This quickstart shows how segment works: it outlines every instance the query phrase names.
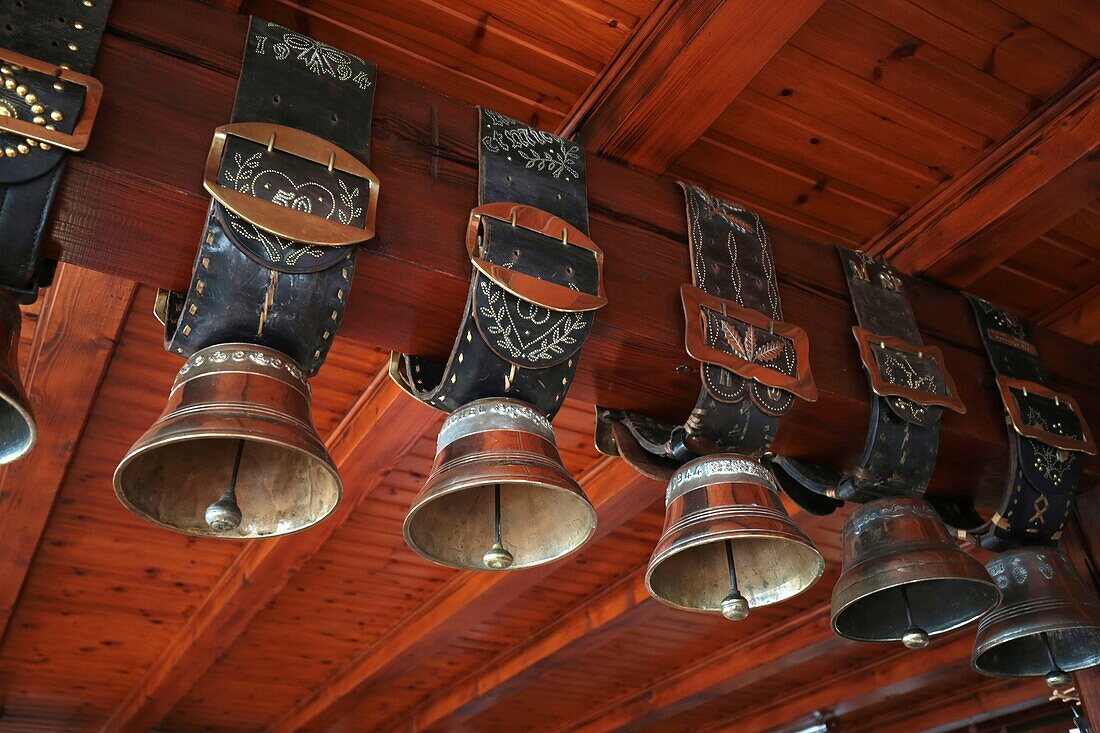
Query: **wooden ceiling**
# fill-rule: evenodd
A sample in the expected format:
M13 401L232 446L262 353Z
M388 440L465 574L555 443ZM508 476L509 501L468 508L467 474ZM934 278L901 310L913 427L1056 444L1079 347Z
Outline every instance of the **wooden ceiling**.
M0 731L215 731L709 731L793 731L827 718L841 731L995 730L1009 720L1042 732L1062 712L1040 682L992 680L969 671L972 629L943 639L922 652L843 641L828 629L828 598L839 569L838 537L844 516L794 516L827 557L827 574L812 590L736 625L667 609L646 594L641 575L664 520L661 487L593 450L591 403L571 398L554 424L565 461L598 509L598 540L551 567L504 574L458 573L428 564L404 547L400 522L430 467L440 415L410 401L384 378L387 352L341 336L314 385L314 418L342 473L347 496L335 515L312 530L276 541L242 543L192 539L156 528L125 512L110 490L114 465L161 409L179 360L163 351L149 285L66 265L41 304L26 310L22 354L43 437L35 454L0 474ZM1089 0L792 0L558 0L523 3L512 0L220 0L234 12L255 12L372 59L384 73L584 139L587 148L648 171L689 178L759 210L768 222L822 243L836 242L890 255L901 267L992 298L1084 343L1100 342L1100 124L1096 105L1100 12ZM69 178L54 235L70 248L95 227L73 191L139 192L145 207L117 223L178 249L178 262L190 263L204 197L188 175L199 170L210 121L227 118L233 58L215 43L193 57L197 37L221 33L221 15L190 0L117 0L101 66L188 69L174 115L160 119L145 107L164 100L136 85L109 90L104 115L161 125L175 137L150 161L132 150L147 145L107 125ZM957 476L972 466L964 451L951 449L943 462ZM1076 372L1095 387L1095 349ZM125 160L132 179L108 171L107 160ZM172 223L166 235L141 216Z

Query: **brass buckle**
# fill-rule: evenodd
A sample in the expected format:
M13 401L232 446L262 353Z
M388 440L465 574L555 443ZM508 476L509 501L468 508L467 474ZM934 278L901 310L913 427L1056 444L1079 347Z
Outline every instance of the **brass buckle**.
M1069 451L1083 452L1092 455L1096 455L1096 445L1089 427L1085 421L1078 404L1072 397L1054 391L1040 384L1027 380L1014 378L1003 375L997 375L996 379L1002 401L1006 409L1012 428L1021 436L1037 440L1058 449ZM1019 405L1012 394L1012 390L1018 390L1025 396L1035 394L1059 404L1065 403L1077 417L1080 424L1083 437L1079 439L1060 435L1040 426L1027 423L1021 414Z
M73 152L82 152L87 146L101 100L103 91L102 84L95 78L27 56L6 48L0 48L0 59L15 67L23 68L55 77L60 81L71 83L86 88L85 98L80 117L72 133L66 133L12 117L0 117L0 130Z
M681 290L686 325L685 347L689 355L698 361L723 367L746 379L750 379L763 385L787 391L806 401L816 401L819 395L810 370L808 337L802 328L768 318L758 311L746 308L735 302L714 296L690 284L683 284ZM755 361L749 361L709 345L705 338L706 317L705 308L779 336L793 343L795 350L795 376L790 376Z
M216 128L205 165L203 185L207 192L226 208L257 227L281 237L318 246L347 246L365 241L374 237L379 180L368 167L349 153L318 136L290 127L270 123L249 122L224 125ZM218 174L227 140L230 135L267 146L269 152L276 149L327 167L330 171L336 169L367 181L369 186L366 216L363 227L351 226L283 206L218 184Z
M596 310L606 305L607 299L603 287L603 253L588 236L567 221L535 207L511 202L499 202L478 206L471 210L467 231L466 244L469 257L474 266L503 289L521 299L556 311L577 312ZM582 292L486 261L481 255L478 235L482 228L482 218L493 218L537 233L558 241L564 246L575 246L590 251L596 258L598 277L597 295Z
M852 330L857 342L861 358L870 381L873 392L882 397L900 397L924 406L939 406L964 414L968 411L957 393L954 381L945 366L943 354L939 348L931 346L916 346L896 337L878 335L856 325ZM911 388L886 381L882 376L873 348L874 343L882 348L916 355L920 358L930 358L938 364L944 380L946 395L941 395L933 392Z

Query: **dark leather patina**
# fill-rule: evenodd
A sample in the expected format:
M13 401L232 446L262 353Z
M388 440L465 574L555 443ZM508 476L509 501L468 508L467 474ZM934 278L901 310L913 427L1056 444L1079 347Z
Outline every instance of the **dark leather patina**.
M307 375L314 375L323 363L340 324L351 285L358 245L320 246L277 236L212 200L188 293L170 293L166 309L166 348L184 357L213 344L237 341L272 347L295 359ZM376 66L353 55L261 19L252 19L231 121L273 123L317 135L364 163L368 163ZM217 178L218 185L279 204L301 213L361 227L371 196L368 181L280 150L278 138L269 146L233 136L228 137Z
M930 349L926 351L905 288L897 271L883 260L878 260L858 251L837 247L859 327L879 338L867 338L864 347L872 357L865 370L874 369L878 384L892 385L913 391L915 398L879 395L870 379L870 423L864 447L855 467L843 474L803 461L784 457L777 459L779 480L788 494L808 512L826 515L846 501L865 502L884 497L922 495L933 474L938 450L940 423L944 407L928 403L930 399L950 397L951 382L944 368Z
M763 455L774 440L781 416L794 407L795 394L745 377L723 364L722 353L751 366L762 367L792 378L809 371L792 340L777 333L775 326L783 321L771 248L763 221L755 213L718 198L695 185L681 184L685 191L693 285L707 295L762 314L767 328L740 319L733 313L704 305L701 313L687 312L687 329L702 327L702 341L718 356L712 361L700 361L701 391L687 423L677 426L640 414L597 407L597 447L606 454L621 455L643 474L666 481L680 465L700 455L728 451L757 456Z
M1048 432L1052 438L1038 439L1022 435L1013 427L1006 404L1006 419L1011 462L999 510L984 522L971 506L940 500L933 502L946 524L960 536L993 551L1031 545L1056 545L1072 509L1074 491L1082 472L1082 453L1078 450L1063 450L1051 444L1049 440L1057 435L1084 441L1089 430L1069 401L1012 388L1009 392L1015 408L1025 423ZM1032 340L1030 327L1026 320L983 299L968 295L985 348L995 375L1022 380L1045 387L1050 381Z
M504 397L522 400L549 418L557 413L576 371L579 353L593 323L594 311L558 311L539 305L510 292L475 267L458 337L445 365L414 355L394 354L390 374L400 386L422 402L447 412L481 398ZM588 215L584 155L581 146L483 108L479 111L479 205L508 201L541 209L588 234ZM477 245L484 261L589 295L598 295L600 279L599 261L593 252L502 220L486 218Z
M51 204L61 177L67 152L56 146L46 146L12 133L0 132L0 255L0 283L19 303L34 303L40 288L49 286L57 263L42 259L41 246ZM3 0L0 5L0 46L53 65L67 67L86 75L92 72L112 0ZM82 115L86 91L81 85L59 82L54 76L24 68L16 69L5 61L3 79L0 85L0 105L8 115L24 121L41 120L37 124L54 126L60 132L71 133Z

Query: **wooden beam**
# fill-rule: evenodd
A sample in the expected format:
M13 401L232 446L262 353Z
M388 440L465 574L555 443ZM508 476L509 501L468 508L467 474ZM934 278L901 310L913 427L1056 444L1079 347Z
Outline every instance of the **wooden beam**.
M28 356L24 384L35 415L39 439L33 452L18 462L6 466L0 475L0 640L5 633L57 495L64 480L128 314L137 287L133 282L64 264L57 271L52 287L43 292L43 303Z
M845 733L943 733L950 730L963 729L1003 717L1020 713L1042 705L1048 701L1050 692L1030 679L987 679L983 684L960 695L934 699L927 704L916 707L901 704L887 717L866 718L844 726Z
M271 726L271 733L295 731L307 726L319 729L340 716L344 709L342 700L354 701L376 685L384 685L437 652L442 646L532 587L559 568L562 564L548 564L519 572L491 573L465 571L455 575L415 613L387 632L379 641L360 652ZM657 482L644 478L619 459L604 458L584 473L578 480L596 509L599 519L593 543L661 498L663 489Z
M587 716L559 729L560 733L605 733L640 730L716 699L747 689L759 681L781 675L813 659L832 653L848 643L833 633L829 620L829 608L827 604L749 636L744 642L733 645L641 690L633 691L591 711Z
M92 147L72 163L60 194L51 250L67 260L157 286L187 289L194 250L180 242L197 242L209 199L199 184L211 130L228 118L245 31L245 18L188 0L163 5L134 0L117 0L96 73L108 87ZM379 236L364 250L340 334L377 346L444 360L451 349L468 288L471 267L461 242L470 209L477 201L477 116L473 107L402 81L383 70L379 74L371 166L384 182L378 213ZM690 278L682 195L673 180L648 175L598 156L589 156L588 184L594 238L605 252L608 306L600 311L570 394L581 400L682 422L698 392L699 380L683 350L683 321L678 288ZM861 452L866 425L867 391L850 331L853 318L846 284L834 251L775 229L772 237L786 319L808 331L819 402L799 404L785 420L775 448L781 453L844 469ZM969 413L944 417L939 465L932 491L958 495L975 487L991 504L1000 493L1000 477L1008 460L1001 407L988 387L988 369L966 301L930 283L907 280L924 337L943 349ZM1100 397L1092 389L1100 352L1039 329L1038 346L1058 388L1076 395L1093 422L1100 422ZM1086 470L1095 475L1099 460L1090 457Z
M1004 140L988 149L974 164L915 207L867 244L867 252L885 255L905 273L926 273L957 288L969 285L1100 195L1100 62L1036 112Z
M571 611L557 622L533 638L517 645L459 682L431 698L415 710L399 712L400 721L390 727L390 733L422 733L428 729L453 730L465 721L517 693L533 680L544 674L607 644L656 611L660 606L649 594L644 583L645 566L643 566Z
M769 0L665 0L656 7L576 106L559 131L577 137L587 148L646 171L662 173L707 130L774 55L822 4L822 0L790 0L782 3Z
M421 436L439 422L442 414L410 399L381 371L333 431L325 443L344 480L345 494L332 515L309 531L248 543L211 589L204 600L104 724L102 732L151 730L239 637L254 619L382 481L390 468L420 440Z
M728 721L720 721L705 729L706 733L764 733L768 731L792 729L817 722L816 713L828 709L835 720L858 720L860 712L892 697L905 694L968 671L973 639L972 634L963 632L941 640L918 652L883 645L883 656L872 663L824 679L812 687L800 689L799 694L738 715Z

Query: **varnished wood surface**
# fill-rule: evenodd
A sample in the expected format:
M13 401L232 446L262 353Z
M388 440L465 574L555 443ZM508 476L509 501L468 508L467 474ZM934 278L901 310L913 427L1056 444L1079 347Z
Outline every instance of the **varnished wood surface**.
M675 4L643 0L500 1L217 0L231 9L258 12L380 63L374 158L383 183L380 236L365 252L346 325L314 387L314 414L322 437L349 436L338 456L354 500L321 529L269 545L195 540L154 528L122 510L109 487L114 464L160 411L179 360L162 352L149 285L186 286L207 200L198 175L212 128L228 118L245 28L245 19L190 0L117 0L97 74L109 88L92 147L69 165L50 245L67 259L142 281L114 346L97 341L102 384L87 404L87 427L62 447L61 460L26 463L46 495L19 494L44 506L55 482L56 498L21 592L5 587L15 605L0 647L0 731L166 730L489 731L790 731L835 714L840 730L910 732L986 725L1044 707L1043 683L988 680L968 670L969 629L920 652L837 640L826 627L829 593L839 571L839 534L844 515L796 518L826 556L826 576L807 593L736 623L670 610L645 595L641 575L663 523L662 488L598 457L591 444L593 401L684 418L698 384L694 374L680 375L682 326L675 287L687 277L682 200L672 181L590 157L594 239L606 250L610 306L601 313L576 389L554 424L563 456L599 508L601 538L554 567L502 576L460 573L430 565L404 547L400 522L431 466L435 420L369 389L391 346L438 357L449 349L469 275L460 240L474 195L475 102L554 130L619 93L615 80L645 85L655 59L675 67L661 93L677 109L642 109L643 154L673 150L679 121L696 130L692 105L712 118L671 169L760 210L773 229L786 318L810 331L813 365L825 397L786 419L779 449L843 466L864 440L867 389L856 359L847 291L828 241L861 246L912 210L962 186L1026 118L1053 100L1096 61L1100 22L1086 1L830 0L792 4L787 18L779 5L726 1L704 20L726 25L775 11L790 40L771 49L766 29L731 28L737 48L708 68L705 38L685 37L683 54L668 53L667 39L638 37ZM992 247L968 275L968 287L1086 343L1100 340L1098 211L1093 203L1060 221L1044 206L1048 230L1013 240L1011 255ZM995 499L1007 460L1003 420L965 302L926 283L907 280L925 336L943 349L971 412L948 418L934 490ZM1038 346L1059 382L1100 423L1096 351L1042 329ZM730 66L747 77L693 100L693 75ZM1089 179L1061 179L1056 163L1036 193L1079 192ZM997 232L990 207L971 205L963 230ZM58 399L80 402L70 368L55 390ZM1002 218L1010 224L1033 196L1021 196ZM19 539L15 559L26 558L34 541Z

